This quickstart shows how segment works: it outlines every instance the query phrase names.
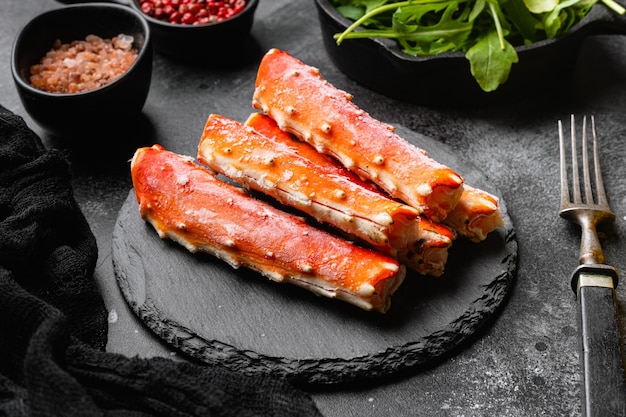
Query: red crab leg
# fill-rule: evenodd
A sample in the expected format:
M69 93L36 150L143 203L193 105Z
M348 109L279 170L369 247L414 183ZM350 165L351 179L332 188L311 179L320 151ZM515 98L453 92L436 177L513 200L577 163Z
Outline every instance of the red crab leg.
M142 218L153 226L161 238L170 238L192 252L201 251L210 253L236 268L243 266L254 270L275 281L299 285L319 295L344 300L366 310L387 311L390 306L390 297L405 278L405 269L394 259L375 251L366 249L309 225L302 219L284 212L251 197L240 189L221 181L208 170L194 163L192 159L167 151L159 145L137 149L131 163L131 175Z
M497 197L483 190L465 184L463 193L459 201L453 210L449 213L444 222L453 229L460 235L465 237L474 242L479 242L485 239L488 234L495 229L504 225L502 214L499 207L499 201Z
M370 185L366 185L342 166L328 157L319 153L309 145L299 141L279 129L270 117L254 114L248 122L249 126L217 114L213 114L208 117L198 148L198 161L207 165L212 169L251 189L267 194L284 204L298 209L319 221L333 226L370 244L375 248L393 256L397 256L397 249L406 247L408 243L418 238L419 228L415 220L419 214L417 210L387 197Z
M351 95L335 87L321 77L318 69L307 65L283 51L272 49L265 54L259 66L253 98L253 107L261 110L277 121L281 129L292 132L302 140L312 144L319 152L331 155L339 160L343 165L363 178L373 181L393 197L399 199L416 208L433 220L441 221L456 204L461 195L463 180L459 174L428 157L425 151L418 148L396 134L393 127L375 119L354 104Z
M420 217L420 239L411 242L407 248L404 254L400 256L401 261L414 270L421 273L437 277L443 274L448 257L448 251L453 242L454 235L450 228L444 225L431 221L424 217Z
M380 211L389 207L391 218L395 220L387 232L391 248L370 242L380 250L387 251L392 254L404 264L419 273L439 277L443 272L448 256L448 250L453 240L453 234L448 227L435 223L422 216L408 223L400 214L405 209L387 196L371 183L362 180L335 160L319 153L308 144L294 139L289 133L281 130L273 119L263 113L252 113L245 124L267 137L262 145L256 141L249 145L265 149L285 144L297 154L296 160L300 160L307 170L304 174L308 177L329 176L331 181L340 179L342 188L345 192L345 198L336 202L324 202L328 206L334 205L336 209L346 213L361 213L360 217L371 218L368 223L375 225L376 212L371 209L378 206ZM355 222L349 222L344 230L354 235L359 235L359 230L350 230ZM333 184L319 184L330 189L336 189L337 183ZM264 192L276 196L276 192L270 188ZM338 227L333 221L336 215L326 221ZM316 215L307 211L308 205L300 208L309 214ZM306 191L318 194L316 189ZM293 165L293 161L288 161L287 166Z

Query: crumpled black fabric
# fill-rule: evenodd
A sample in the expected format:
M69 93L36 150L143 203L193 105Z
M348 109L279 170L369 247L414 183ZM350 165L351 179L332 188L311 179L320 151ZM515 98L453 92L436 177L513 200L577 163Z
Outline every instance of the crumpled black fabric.
M97 244L89 226L73 196L69 165L62 152L44 147L39 137L27 127L23 119L0 105L0 415L5 416L226 416L321 416L310 396L284 381L265 376L251 377L215 366L211 367L165 358L131 358L105 351L107 332L106 310L93 278L97 255Z

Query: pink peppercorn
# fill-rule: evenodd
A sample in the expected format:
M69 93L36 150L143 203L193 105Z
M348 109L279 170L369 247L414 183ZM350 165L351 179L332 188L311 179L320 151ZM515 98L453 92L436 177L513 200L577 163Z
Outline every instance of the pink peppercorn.
M245 8L247 0L224 0L220 1L212 0L140 0L140 7L143 13L156 19L174 24L193 25L218 22L232 17L239 13Z

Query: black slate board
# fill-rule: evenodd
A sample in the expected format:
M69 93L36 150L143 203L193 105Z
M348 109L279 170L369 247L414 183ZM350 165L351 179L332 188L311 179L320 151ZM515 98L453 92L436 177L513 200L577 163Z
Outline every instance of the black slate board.
M160 240L153 228L140 218L134 193L132 189L121 210L113 232L113 262L118 283L127 302L143 322L167 343L206 363L218 363L233 369L242 369L249 373L266 373L288 378L298 384L331 385L388 377L406 371L418 371L467 342L498 313L512 287L517 263L517 244L513 225L502 200L505 227L494 232L483 242L475 244L459 239L453 244L444 276L437 278L425 277L409 272L405 281L393 297L391 310L385 314L366 312L344 302L318 297L298 287L278 284L248 270L235 269L208 255L190 253L174 242ZM500 196L480 171L443 144L403 128L397 128L401 136L428 151L433 158L455 169L471 184Z

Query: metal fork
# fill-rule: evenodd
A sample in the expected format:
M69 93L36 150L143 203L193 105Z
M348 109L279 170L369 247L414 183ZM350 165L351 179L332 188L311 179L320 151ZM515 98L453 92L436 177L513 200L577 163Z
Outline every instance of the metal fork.
M619 327L619 319L615 291L618 281L618 274L616 269L605 264L605 259L596 230L597 225L613 222L616 216L611 210L605 193L600 165L595 120L591 116L591 122L594 174L594 185L591 180L587 133L587 118L583 117L582 130L582 160L584 196L581 192L576 134L575 117L571 115L571 178L572 194L569 187L568 168L562 122L558 120L560 149L561 203L559 215L579 225L582 231L579 265L572 274L571 286L579 301L579 322L581 334L581 362L583 370L583 384L582 395L584 416L626 416L626 379Z

